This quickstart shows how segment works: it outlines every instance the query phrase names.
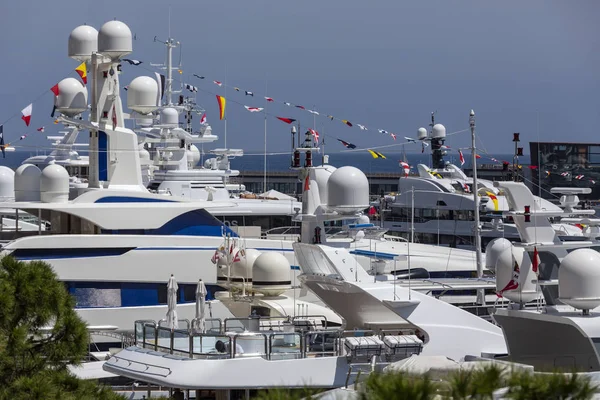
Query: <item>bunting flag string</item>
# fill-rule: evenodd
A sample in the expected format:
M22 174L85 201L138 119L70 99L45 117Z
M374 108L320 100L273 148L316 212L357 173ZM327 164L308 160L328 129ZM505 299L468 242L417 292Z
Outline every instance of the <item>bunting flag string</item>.
M21 111L22 115L21 119L25 122L26 126L29 126L30 124L32 113L32 108L33 104L32 103L27 106Z
M328 114L323 114L315 109L308 109L301 105L288 102L282 102L285 106L293 107L307 112L313 115L326 117L332 121L338 120L349 127L356 127L363 131L367 131L370 129L365 125L356 123L355 124L346 119L341 119ZM347 146L345 151L365 151L383 148L401 146L407 143L421 143L423 153L425 148L429 143L405 137L409 141L403 143L365 148L359 148L355 145ZM236 104L241 105L250 112L263 112L267 115L271 115L283 122L290 124L297 121L295 118L287 117L281 117L267 112L264 108L252 107L228 98L227 100L233 101ZM240 93L244 92L244 96L249 96L254 97L255 91L245 90L236 86L230 86L218 80L213 80L214 84L220 87L231 88ZM224 115L224 106L226 99L222 96L212 93L217 96L219 104L220 115ZM179 81L184 88L186 85L197 90L189 90L195 93L200 91L211 94L210 90L205 90ZM379 132L390 136L392 140L397 141L397 134L383 129L378 129ZM264 96L265 102L270 102L277 103L274 97ZM193 76L201 80L205 80L206 76L194 73ZM467 129L447 134L447 136L468 131ZM164 77L155 72L159 81ZM377 158L386 158L382 154ZM139 68L147 69L142 66Z
M265 108L259 108L255 107L243 106L250 112L260 112Z
M336 139L343 145L347 148L350 149L355 149L356 147L357 146L353 144L340 139Z

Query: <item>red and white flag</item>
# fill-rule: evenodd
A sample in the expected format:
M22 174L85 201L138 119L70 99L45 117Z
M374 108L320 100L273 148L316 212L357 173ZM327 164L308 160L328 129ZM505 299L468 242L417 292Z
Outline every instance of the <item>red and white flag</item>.
M575 178L575 179L580 180L584 178L584 175L577 175Z
M260 112L264 109L262 108L254 107L244 106L249 112Z
M265 97L265 100L268 102L274 102L274 99L270 97Z
M518 264L515 260L514 270L513 271L513 275L511 279L503 289L496 293L498 297L503 297L503 293L506 291L511 290L516 290L519 286L519 282L518 284L520 273L520 272Z
M396 140L396 134L392 133L390 133L390 136L394 139L392 140Z
M32 104L30 104L22 110L22 118L26 125L27 126L31 125L30 124L32 112Z
M222 86L222 82L218 81L214 80L216 81L213 81L216 85L220 87Z
M211 259L211 262L214 264L216 264L221 257L221 253L219 249L216 249Z
M39 128L38 127L37 131L42 132L43 132L45 131L45 127L43 126Z
M540 262L540 259L537 247L534 247L534 250L532 264L532 268L533 272L537 274Z
M313 137L317 145L319 142L319 134L316 130L309 128L309 131Z
M405 177L408 177L410 168L409 164L403 161L400 161L399 164L403 171Z
M463 154L461 150L458 150L459 156L459 158L461 166L464 165L465 161Z
M200 124L206 124L207 122L206 113L204 113L201 118L200 120Z

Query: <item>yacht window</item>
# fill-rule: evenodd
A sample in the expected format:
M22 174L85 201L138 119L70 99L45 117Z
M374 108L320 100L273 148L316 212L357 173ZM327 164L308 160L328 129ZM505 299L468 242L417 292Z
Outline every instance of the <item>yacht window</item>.
M422 218L427 220L436 219L437 219L437 210L433 209L422 209Z
M436 204L438 206L446 206L448 205L444 202L446 201L440 200L438 200Z
M460 210L458 219L460 219L468 221L474 221L474 211L470 210Z
M167 298L167 285L166 285L162 284L164 285L159 285L157 292L158 296L158 304L166 304L168 303Z
M151 182L148 186L148 190L153 191L157 191L160 185L160 182Z
M438 210L439 219L444 220L450 220L454 219L453 212L452 210Z

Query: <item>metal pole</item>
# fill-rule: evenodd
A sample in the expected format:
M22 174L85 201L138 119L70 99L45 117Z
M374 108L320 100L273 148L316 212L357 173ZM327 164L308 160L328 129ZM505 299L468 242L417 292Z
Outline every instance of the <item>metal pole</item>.
M172 99L172 48L174 47L171 38L168 38L166 43L167 47L167 73L166 88L165 92L167 99L167 106L173 106Z
M414 206L414 186L412 186L411 193L412 198L411 199L411 220L410 237L411 237L410 241L414 243L414 211L415 213Z
M98 152L98 129L94 129L90 131L89 162L89 169L88 186L91 188L99 188L99 180L98 161L99 157ZM97 89L98 81L98 54L94 52L91 57L92 82L91 87L91 104L90 117L91 123L98 123L98 102L97 95L98 87Z
M409 301L411 298L411 291L410 293L411 287L411 269L410 242L408 242L407 245L407 258L408 268L409 278L408 276L409 284ZM414 185L411 190L411 199L412 217L411 230L411 234L414 235Z
M475 114L473 110L471 110L469 119L471 132L472 150L473 180L474 211L475 223L474 229L476 257L477 277L481 279L483 275L482 264L481 242L480 227L479 202L478 190L476 146L475 135ZM485 304L484 290L480 288L477 291L477 302L480 306Z

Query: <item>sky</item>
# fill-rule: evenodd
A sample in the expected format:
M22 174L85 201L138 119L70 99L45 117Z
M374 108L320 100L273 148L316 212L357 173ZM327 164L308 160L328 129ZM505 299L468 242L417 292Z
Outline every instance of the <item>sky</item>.
M126 23L136 36L130 58L143 60L142 68L124 64L120 84L125 85L138 75L154 75L149 64L165 62L165 47L153 41L155 36L164 41L169 35L169 11L171 36L182 43L182 81L200 87L196 99L206 110L208 121L220 139L214 147L224 147L224 121L219 121L216 94L227 96L227 145L251 152L263 151L264 115L247 112L242 106L264 107L264 95L276 99L266 107L269 114L298 119L304 128L313 126L327 138L328 152L345 150L336 137L363 147L389 146L384 151L400 150L403 136L415 137L418 128L429 124L431 112L436 112L436 121L445 125L448 133L467 130L469 109L476 110L478 146L491 153L512 153L512 132L520 132L526 154L529 140L599 142L597 128L600 124L600 24L600 2L593 0L566 1L394 0L324 0L284 1L267 0L123 1L21 0L0 6L0 34L2 89L0 93L0 117L7 143L26 133L30 136L19 143L25 150L49 146L44 136L58 133L50 115L53 98L49 88L66 76L77 77L73 70L79 63L67 57L67 39L72 29L84 23L99 29L103 23L116 18ZM289 151L290 144L289 125L267 116L268 152ZM353 122L354 128L283 105L284 100ZM471 145L469 131L449 136L446 144L454 149ZM31 127L27 128L20 118L20 110L35 100ZM212 84L213 79L256 93L254 98ZM378 128L397 134L398 141L377 132ZM408 145L406 151L420 151L420 146ZM368 131L359 130L356 123L368 126ZM43 124L46 133L35 132ZM199 81L193 74L207 76Z

